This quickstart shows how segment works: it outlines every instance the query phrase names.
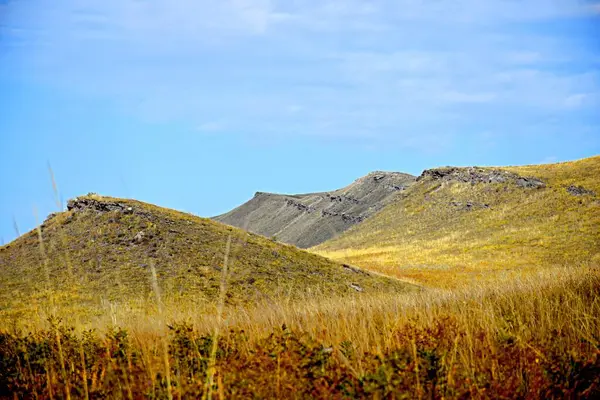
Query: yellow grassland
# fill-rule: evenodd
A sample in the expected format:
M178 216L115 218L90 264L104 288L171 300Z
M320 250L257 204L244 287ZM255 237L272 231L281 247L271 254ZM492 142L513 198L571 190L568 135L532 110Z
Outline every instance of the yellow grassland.
M537 177L546 183L546 187L539 189L525 189L513 184L447 182L425 179L418 182L393 204L386 207L381 212L339 236L312 249L317 254L400 278L438 287L454 287L479 281L513 277L516 271L535 271L540 268L567 266L598 265L600 261L600 191L600 156L581 160L557 164L501 168L521 175ZM487 204L490 208L478 208L468 211L452 206L450 202ZM566 190L571 185L581 186L597 195L573 195Z

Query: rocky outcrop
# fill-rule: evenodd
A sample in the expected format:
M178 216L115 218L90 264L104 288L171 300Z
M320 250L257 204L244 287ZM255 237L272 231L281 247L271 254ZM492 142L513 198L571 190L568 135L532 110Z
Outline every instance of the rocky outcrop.
M587 189L582 186L571 185L566 189L569 194L576 196L583 196L585 195L594 196L596 195L594 191Z
M133 207L116 201L108 201L102 200L102 201L87 197L83 198L75 198L68 201L67 206L67 211L83 211L90 210L98 212L102 212L117 211L122 212L126 214L132 214L134 211Z
M545 187L545 183L542 181L536 178L532 177L520 177L516 179L516 185L523 188L536 189Z
M293 207L302 212L311 213L315 211L314 207L311 207L301 203L292 199L287 199L286 201L286 205L292 207Z
M322 210L320 214L324 217L334 217L339 218L345 223L349 223L354 224L362 222L366 217L362 215L350 215L343 213L333 212L325 210Z
M339 195L338 196L334 195L328 194L330 201L335 202L350 202L356 204L360 204L360 200L357 199L349 196Z
M457 181L469 183L503 183L513 178L513 174L506 171L498 170L487 170L482 168L472 167L465 168L451 167L442 167L444 168L429 169L424 171L416 180L419 181L426 178L430 178L434 180Z
M499 169L492 169L476 167L468 167L464 168L454 167L445 167L426 170L416 179L419 181L425 179L460 182L473 184L484 183L513 183L522 188L540 188L545 186L544 182L534 177L523 177L517 174L507 171Z

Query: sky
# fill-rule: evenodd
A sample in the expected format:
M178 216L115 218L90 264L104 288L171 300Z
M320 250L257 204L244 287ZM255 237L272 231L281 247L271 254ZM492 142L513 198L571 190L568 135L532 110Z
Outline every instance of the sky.
M423 169L446 165L514 165L558 162L600 154L600 1L565 0L360 0L0 0L0 243L6 243L34 227L50 213L65 206L66 200L89 192L137 199L207 217L223 213L251 198L256 191L295 193L334 190L376 169L420 174ZM50 170L59 191L56 203Z

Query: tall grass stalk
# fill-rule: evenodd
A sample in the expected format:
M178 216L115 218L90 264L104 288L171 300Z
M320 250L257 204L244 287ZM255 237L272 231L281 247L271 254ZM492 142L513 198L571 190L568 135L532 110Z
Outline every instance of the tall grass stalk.
M223 323L223 312L227 287L228 267L229 257L231 246L231 234L229 234L227 239L223 263L219 296L217 306L217 313L210 354L207 372L205 388L203 399L212 400L212 390L214 382L214 377L216 370L216 359L218 347L218 343Z
M161 336L162 342L164 367L167 390L167 395L169 400L173 399L172 391L171 372L169 357L169 351L167 335L163 333ZM163 311L163 305L159 286L154 262L152 261L150 264L153 290L155 294L159 317L160 329L164 330L165 323Z

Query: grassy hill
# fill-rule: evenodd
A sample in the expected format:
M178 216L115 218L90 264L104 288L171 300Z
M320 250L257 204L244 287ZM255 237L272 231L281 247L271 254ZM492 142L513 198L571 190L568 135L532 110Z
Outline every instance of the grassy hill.
M394 280L385 279L214 221L130 200L88 196L69 202L69 211L51 217L41 227L0 249L0 399L7 398L324 398L566 398L597 399L600 395L600 269L598 265L598 169L599 157L567 164L510 168L441 168L427 171L391 205L338 238L321 246L335 256L394 274L441 286L477 279L477 283L459 288L418 290ZM228 308L211 307L218 293L227 293ZM159 288L164 310L156 309L154 285ZM226 292L219 290L224 275L228 281ZM95 316L95 324L87 323L86 316Z
M289 195L258 192L252 199L231 211L213 219L269 237L275 237L280 241L305 248L317 245L333 237L368 218L389 203L415 181L415 177L404 173L377 171L360 178L344 188L329 192Z
M180 309L186 305L200 310L219 296L223 275L224 258L228 255L226 303L231 305L262 302L274 302L339 295L358 296L371 292L410 290L409 285L347 267L319 256L210 220L136 201L92 195L69 201L68 211L50 216L39 228L0 248L0 318L19 318L22 322L30 314L58 314L84 317L106 314L115 308L141 308L155 303L156 291L152 288L157 284L162 302L176 304ZM229 235L231 238L230 251L226 250Z
M338 260L403 278L443 287L474 283L483 279L495 279L500 275L510 276L532 268L582 264L599 265L600 258L600 156L557 164L499 168L440 168L426 171L394 202L372 217L335 238L312 249L317 253Z

